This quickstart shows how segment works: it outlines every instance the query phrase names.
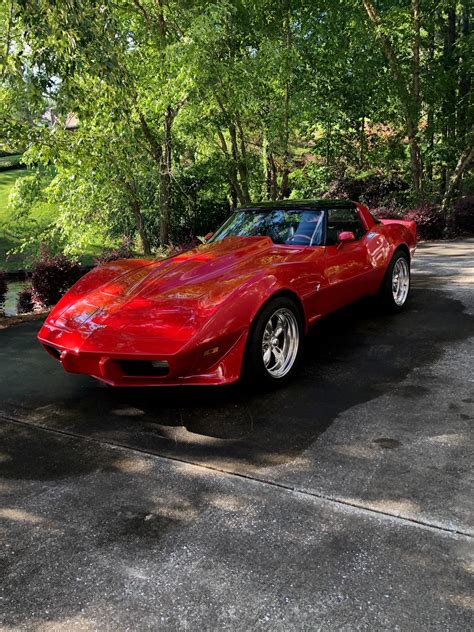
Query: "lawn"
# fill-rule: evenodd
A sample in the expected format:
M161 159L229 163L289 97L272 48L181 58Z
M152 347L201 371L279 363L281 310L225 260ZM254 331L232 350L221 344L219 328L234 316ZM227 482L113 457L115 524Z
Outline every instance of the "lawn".
M32 171L28 169L18 169L0 172L0 270L16 270L28 268L28 260L23 253L12 254L7 257L7 252L19 246L18 237L15 233L15 220L12 212L8 205L9 195L17 179L30 175ZM54 220L57 210L53 204L40 203L36 205L32 211L31 215L42 227L46 227ZM92 263L93 257L100 253L103 244L91 243L80 253L81 262L85 264Z
M7 252L19 245L18 240L13 233L14 221L11 211L8 207L8 202L10 193L17 179L24 177L32 173L27 169L18 169L0 172L0 269L11 270L20 269L24 267L24 258L22 254L10 255L7 260ZM55 209L50 208L46 209L43 204L34 214L37 220L48 224Z

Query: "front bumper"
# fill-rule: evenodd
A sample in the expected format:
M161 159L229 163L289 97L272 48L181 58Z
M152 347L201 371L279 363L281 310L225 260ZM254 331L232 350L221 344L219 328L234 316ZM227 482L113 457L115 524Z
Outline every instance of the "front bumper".
M62 337L60 345L57 339L58 329L45 324L38 334L38 339L49 354L59 362L66 372L87 374L111 386L131 387L195 385L225 385L237 381L240 377L247 335L246 331L208 343L204 346L200 345L184 349L174 354L140 353L126 353L83 350L75 345L67 343L67 335ZM167 365L167 370L153 368L153 362L163 366ZM217 352L209 353L217 348Z

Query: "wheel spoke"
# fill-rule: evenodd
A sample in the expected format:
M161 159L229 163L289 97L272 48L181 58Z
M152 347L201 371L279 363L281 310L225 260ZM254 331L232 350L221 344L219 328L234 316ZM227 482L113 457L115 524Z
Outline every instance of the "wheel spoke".
M284 355L282 350L277 347L273 347L272 351L276 361L274 369L275 368L279 368L283 365L284 359Z
M269 347L265 350L264 351L263 356L263 360L266 367L268 367L268 365L270 361L272 353L270 347Z
M264 332L264 339L266 338L270 338L273 334L273 328L271 324L271 321L269 321L266 326Z
M410 279L409 274L409 270L407 262L404 258L399 258L395 264L392 273L392 293L393 299L396 305L401 306L405 303L409 290Z
M287 374L291 369L297 357L299 345L299 327L294 312L286 308L281 308L271 315L265 327L262 339L262 359L265 367L269 374L276 378L280 378Z

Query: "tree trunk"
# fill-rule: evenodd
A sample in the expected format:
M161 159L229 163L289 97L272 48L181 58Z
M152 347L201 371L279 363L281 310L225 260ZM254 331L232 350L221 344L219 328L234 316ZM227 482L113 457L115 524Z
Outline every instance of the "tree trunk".
M326 148L325 152L326 156L325 157L326 167L329 167L331 163L331 153L332 131L332 127L330 122L328 120L327 124L326 133Z
M165 114L163 129L163 146L160 169L160 190L159 194L160 216L160 245L165 247L169 242L169 223L171 200L171 184L172 162L172 143L171 134L174 116L172 108L168 107Z
M422 189L422 180L423 176L422 171L422 161L419 140L415 129L412 123L410 123L408 136L410 151L410 157L413 186L416 193L419 194Z
M427 124L426 133L427 135L428 155L425 161L426 165L426 174L429 181L433 182L433 169L435 121L434 114L434 105L431 99L427 106ZM435 40L435 35L434 22L430 21L428 28L428 67L430 74L434 72Z
M220 129L216 130L218 135L221 148L229 163L229 176L230 184L241 205L250 204L250 197L248 185L248 176L246 150L245 137L238 113L233 119L228 112L219 94L215 93L216 100L225 120L230 140L230 153L224 135ZM237 135L237 128L239 133L239 141Z
M239 114L237 112L236 119L237 127L239 138L240 151L239 162L239 170L242 188L246 197L246 203L250 202L249 185L248 162L245 136L243 128L241 122Z
M162 159L162 150L161 146L155 137L146 120L142 112L139 110L139 118L142 131L145 138L148 144L151 156L156 163L159 169L160 168Z
M289 135L289 112L290 92L288 76L289 69L287 67L286 71L286 75L284 95L284 133L282 178L278 198L283 199L289 196L288 183L290 168ZM289 59L289 53L291 45L290 12L290 4L287 0L285 8L286 12L284 23L284 32L286 52Z
M279 194L278 195L278 199L283 199L288 196L289 158L289 91L288 80L285 85L284 110L284 142L283 161L282 176Z
M454 224L453 199L462 176L474 158L474 145L471 143L462 153L450 178L442 203L441 210L446 218L446 232L449 237L454 233Z
M232 203L234 207L239 203L243 205L247 203L246 199L239 182L237 168L235 161L229 152L227 143L223 133L220 129L217 129L217 133L219 140L220 146L229 164L228 176L231 194Z
M468 66L469 58L469 39L471 31L471 15L470 10L471 0L463 0L461 3L461 22L462 50L465 50L464 56L461 60L461 70L459 78L458 91L457 131L459 140L464 143L469 126L471 86L471 74Z
M277 172L277 167L275 162L274 157L271 151L268 156L267 167L267 184L268 196L270 200L276 200L278 195Z
M383 52L387 60L396 85L404 111L405 127L409 141L413 187L416 193L421 192L423 175L421 155L418 136L419 126L420 104L419 79L420 23L419 0L412 0L412 14L414 34L412 48L412 84L408 84L403 75L400 63L388 37L381 28L380 18L371 0L362 0L363 5L380 41Z
M441 174L440 193L446 193L448 186L448 173L453 169L454 163L453 149L456 141L456 85L455 81L456 63L455 56L456 32L456 19L455 2L452 0L447 10L447 20L444 26L444 47L442 64L447 77L447 85L443 100L442 109L443 127L442 132L445 151L445 159L442 168Z
M137 230L139 234L142 246L143 251L145 255L151 255L151 248L149 240L144 227L143 218L141 212L140 206L136 199L130 199L130 206L133 215L135 219Z
M135 225L141 240L142 248L144 255L151 255L151 246L145 229L139 201L136 194L134 186L127 180L123 179L122 182L127 194L129 206L135 221Z
M412 0L412 13L413 33L414 31L412 46L412 75L411 102L408 106L411 111L409 115L411 121L408 123L412 174L414 188L416 193L420 193L422 189L422 178L423 180L421 151L418 136L418 131L421 107L420 86L420 57L421 35L421 24L419 0Z
M365 114L363 113L361 117L360 123L359 134L359 165L362 169L363 165L364 167L365 161L366 148L367 144L365 134Z

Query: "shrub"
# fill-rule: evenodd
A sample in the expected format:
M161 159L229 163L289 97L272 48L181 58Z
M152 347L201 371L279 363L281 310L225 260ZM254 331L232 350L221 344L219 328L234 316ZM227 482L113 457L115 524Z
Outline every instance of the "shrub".
M455 204L454 215L455 225L457 232L465 234L474 234L474 195L467 195L458 199Z
M379 219L399 219L403 216L397 208L384 206L379 208L371 209L371 211L375 217L376 216Z
M34 310L35 304L33 296L33 289L30 287L26 287L19 291L17 295L17 300L16 305L18 314L23 314L31 312Z
M133 250L133 244L131 238L124 238L121 243L119 247L111 249L104 250L99 256L94 259L94 262L98 265L109 262L118 260L123 259L133 258L135 254Z
M387 176L383 176L376 173L371 173L361 177L357 177L345 175L333 181L329 187L325 197L330 198L346 198L366 204L370 207L375 207L382 206L407 190L409 186L401 177L396 174L391 174Z
M435 239L440 239L443 237L443 233L445 226L445 219L441 214L439 208L428 204L424 204L414 209L408 211L403 215L403 219L416 221L417 229L417 234L419 238L428 240Z
M4 273L0 271L0 312L1 314L4 310L8 286L5 275Z
M33 266L32 277L32 282L35 298L42 304L47 307L54 305L61 297L81 276L81 272L78 263L61 254L52 256L41 246L41 259Z
M198 246L202 243L197 239L190 239L187 241L182 243L176 244L171 246L169 251L168 256L175 256L181 253L194 248Z

